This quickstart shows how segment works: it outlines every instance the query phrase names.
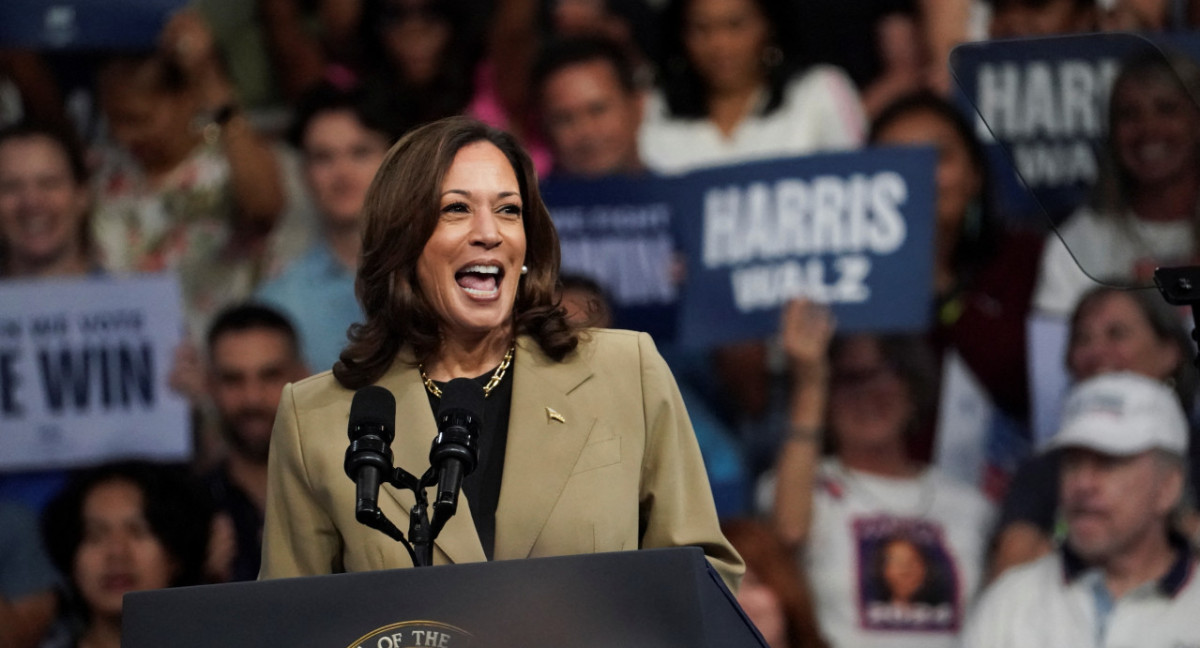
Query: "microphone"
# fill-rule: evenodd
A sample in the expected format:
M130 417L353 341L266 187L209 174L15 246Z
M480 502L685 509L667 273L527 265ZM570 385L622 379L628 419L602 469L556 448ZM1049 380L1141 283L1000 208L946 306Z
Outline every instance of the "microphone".
M348 435L350 443L345 456L344 468L348 476L356 482L356 518L364 524L373 525L382 515L377 506L377 500L381 481L388 478L392 470L392 453L389 445L393 441L396 404L394 396L385 388L374 384L358 390L353 397L349 416Z
M485 397L482 389L473 379L457 378L450 381L443 390L437 415L438 433L433 442L430 454L430 465L437 471L438 479L435 502L435 526L439 528L451 516L455 514L463 479L473 471L477 464L478 456L478 446L477 441L481 425Z

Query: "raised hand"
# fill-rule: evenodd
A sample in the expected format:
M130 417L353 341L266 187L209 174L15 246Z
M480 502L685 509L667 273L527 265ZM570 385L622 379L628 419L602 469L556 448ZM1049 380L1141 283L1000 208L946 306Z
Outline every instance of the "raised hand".
M828 371L828 352L829 344L836 327L835 319L827 306L804 299L792 299L783 309L780 328L780 335L782 346L794 376L799 379L824 377Z

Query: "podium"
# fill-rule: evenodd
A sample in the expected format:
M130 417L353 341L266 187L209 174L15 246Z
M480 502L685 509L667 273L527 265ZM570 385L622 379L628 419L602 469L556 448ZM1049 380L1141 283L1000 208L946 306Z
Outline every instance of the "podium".
M133 592L124 597L122 648L211 648L414 648L424 646L440 648L703 647L763 647L767 646L698 547L687 547L390 570Z

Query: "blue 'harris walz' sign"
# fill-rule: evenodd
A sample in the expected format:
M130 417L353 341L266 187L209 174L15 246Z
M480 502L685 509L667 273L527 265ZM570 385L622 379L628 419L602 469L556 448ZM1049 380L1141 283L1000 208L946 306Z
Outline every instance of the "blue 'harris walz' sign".
M612 177L594 181L553 178L542 184L542 194L556 226L561 246L562 272L586 276L598 282L607 292L613 306L614 326L649 332L660 344L674 339L677 298L677 285L671 276L672 260L676 246L672 229L675 192L670 189L674 180L645 175L633 177Z
M673 182L676 232L687 267L679 311L679 341L686 346L706 346L772 335L778 330L780 307L795 295L832 305L840 331L916 330L927 326L931 310L935 151L927 148L898 148L760 162L692 173Z
M1188 33L1157 35L1150 38L1132 34L1113 33L968 43L957 47L950 58L958 89L957 98L965 114L977 123L979 137L988 144L997 209L1010 220L1043 227L1059 223L1087 198L1098 178L1110 123L1109 108L1112 86L1124 62L1138 58L1163 57L1165 52L1178 51L1200 61L1200 36Z

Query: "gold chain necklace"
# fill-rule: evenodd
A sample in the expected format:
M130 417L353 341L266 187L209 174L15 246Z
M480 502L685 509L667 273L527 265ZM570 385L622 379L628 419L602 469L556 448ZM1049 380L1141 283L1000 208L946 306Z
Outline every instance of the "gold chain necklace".
M489 396L491 392L501 381L504 377L512 361L515 351L515 342L507 351L502 361L483 388L484 397ZM429 393L439 398L442 396L442 390L427 376L422 363L419 367L420 374L424 384Z

